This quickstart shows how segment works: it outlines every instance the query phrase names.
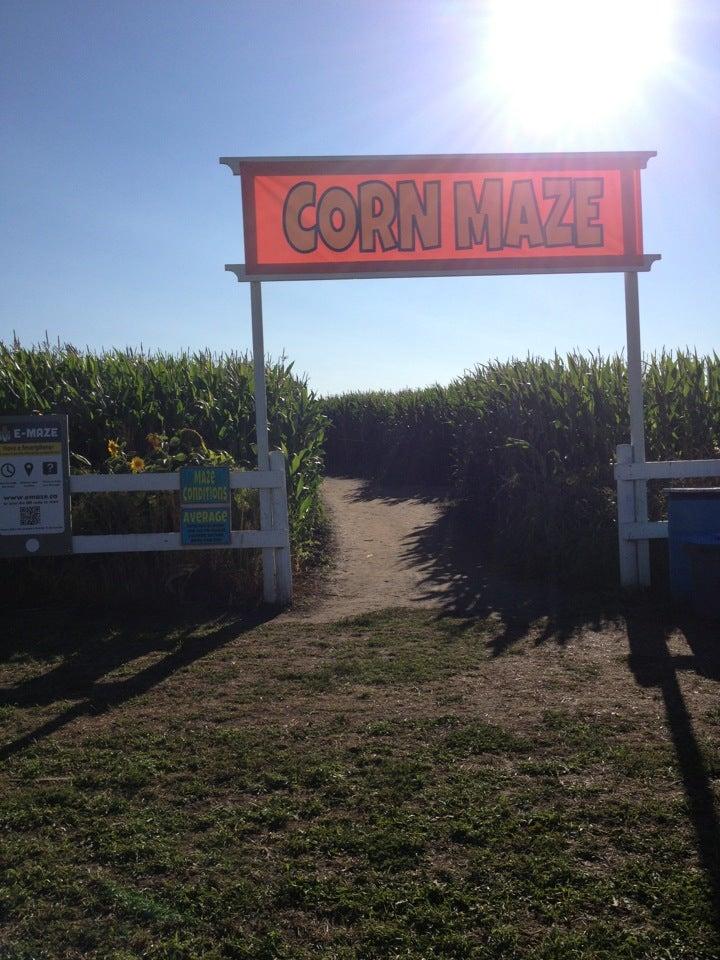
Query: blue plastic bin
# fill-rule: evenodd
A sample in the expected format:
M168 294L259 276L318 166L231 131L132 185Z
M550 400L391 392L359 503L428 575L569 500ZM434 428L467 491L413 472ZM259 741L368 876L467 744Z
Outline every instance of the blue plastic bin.
M680 603L691 603L700 616L720 616L720 488L672 488L666 491L668 498L668 527L670 583L673 599Z

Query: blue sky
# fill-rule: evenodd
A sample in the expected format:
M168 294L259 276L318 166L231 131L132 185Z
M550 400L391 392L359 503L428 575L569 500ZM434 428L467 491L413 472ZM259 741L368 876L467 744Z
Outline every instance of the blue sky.
M250 346L249 292L222 268L243 258L239 180L216 162L219 155L289 155L488 152L548 150L659 150L643 175L645 249L664 259L639 280L644 350L693 346L702 352L716 349L720 340L718 246L720 235L720 5L710 2L679 2L673 37L675 60L648 79L641 92L599 111L588 101L581 124L550 109L543 125L508 108L487 74L487 4L433 0L315 0L246 2L6 0L0 6L1 130L0 338L31 344L47 336L79 346L243 350ZM264 285L266 351L287 354L319 392L414 386L447 381L486 359L591 349L609 352L624 348L623 276L597 275L280 283ZM599 70L615 70L612 49L589 51Z

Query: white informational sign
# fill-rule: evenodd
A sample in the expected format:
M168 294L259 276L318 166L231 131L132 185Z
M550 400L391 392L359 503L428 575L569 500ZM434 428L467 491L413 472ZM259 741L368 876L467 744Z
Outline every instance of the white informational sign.
M71 551L71 535L68 473L67 417L49 416L0 417L0 555L8 556L67 553Z

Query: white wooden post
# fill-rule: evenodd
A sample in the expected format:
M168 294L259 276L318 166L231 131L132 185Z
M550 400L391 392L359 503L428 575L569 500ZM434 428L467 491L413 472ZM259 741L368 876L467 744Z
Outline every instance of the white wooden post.
M270 469L264 346L261 286L259 280L250 283L251 301L254 383L256 418L256 434L258 471L266 471ZM266 603L273 604L277 599L274 550L266 547L262 552L263 584L263 598ZM269 531L273 527L271 496L270 491L261 489L259 494L260 504L260 523L261 531Z
M635 497L633 481L619 478L616 480L617 498L617 515L620 579L622 587L631 589L639 586L637 556L637 541L627 538L629 527L635 520ZM617 445L616 454L616 464L627 465L632 463L633 454L631 445L627 444Z
M274 474L279 475L277 484L271 489L273 524L274 533L282 533L284 537L284 546L274 550L277 591L277 603L283 606L289 605L292 601L293 589L289 534L289 522L286 477L285 457L281 451L272 451L269 456L271 470Z
M633 462L645 464L646 460L644 422L644 413L638 284L637 271L625 272L625 292L630 424L630 434ZM636 545L637 563L637 586L650 586L649 540L638 540ZM645 478L634 481L635 521L643 523L648 521L647 496L647 482Z

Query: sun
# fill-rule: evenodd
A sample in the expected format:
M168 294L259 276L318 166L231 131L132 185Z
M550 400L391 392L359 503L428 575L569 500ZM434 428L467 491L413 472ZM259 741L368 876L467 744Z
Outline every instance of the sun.
M511 123L531 129L573 132L593 128L627 112L634 105L644 101L651 81L672 69L675 12L673 0L488 0L483 26L484 78L494 105Z

